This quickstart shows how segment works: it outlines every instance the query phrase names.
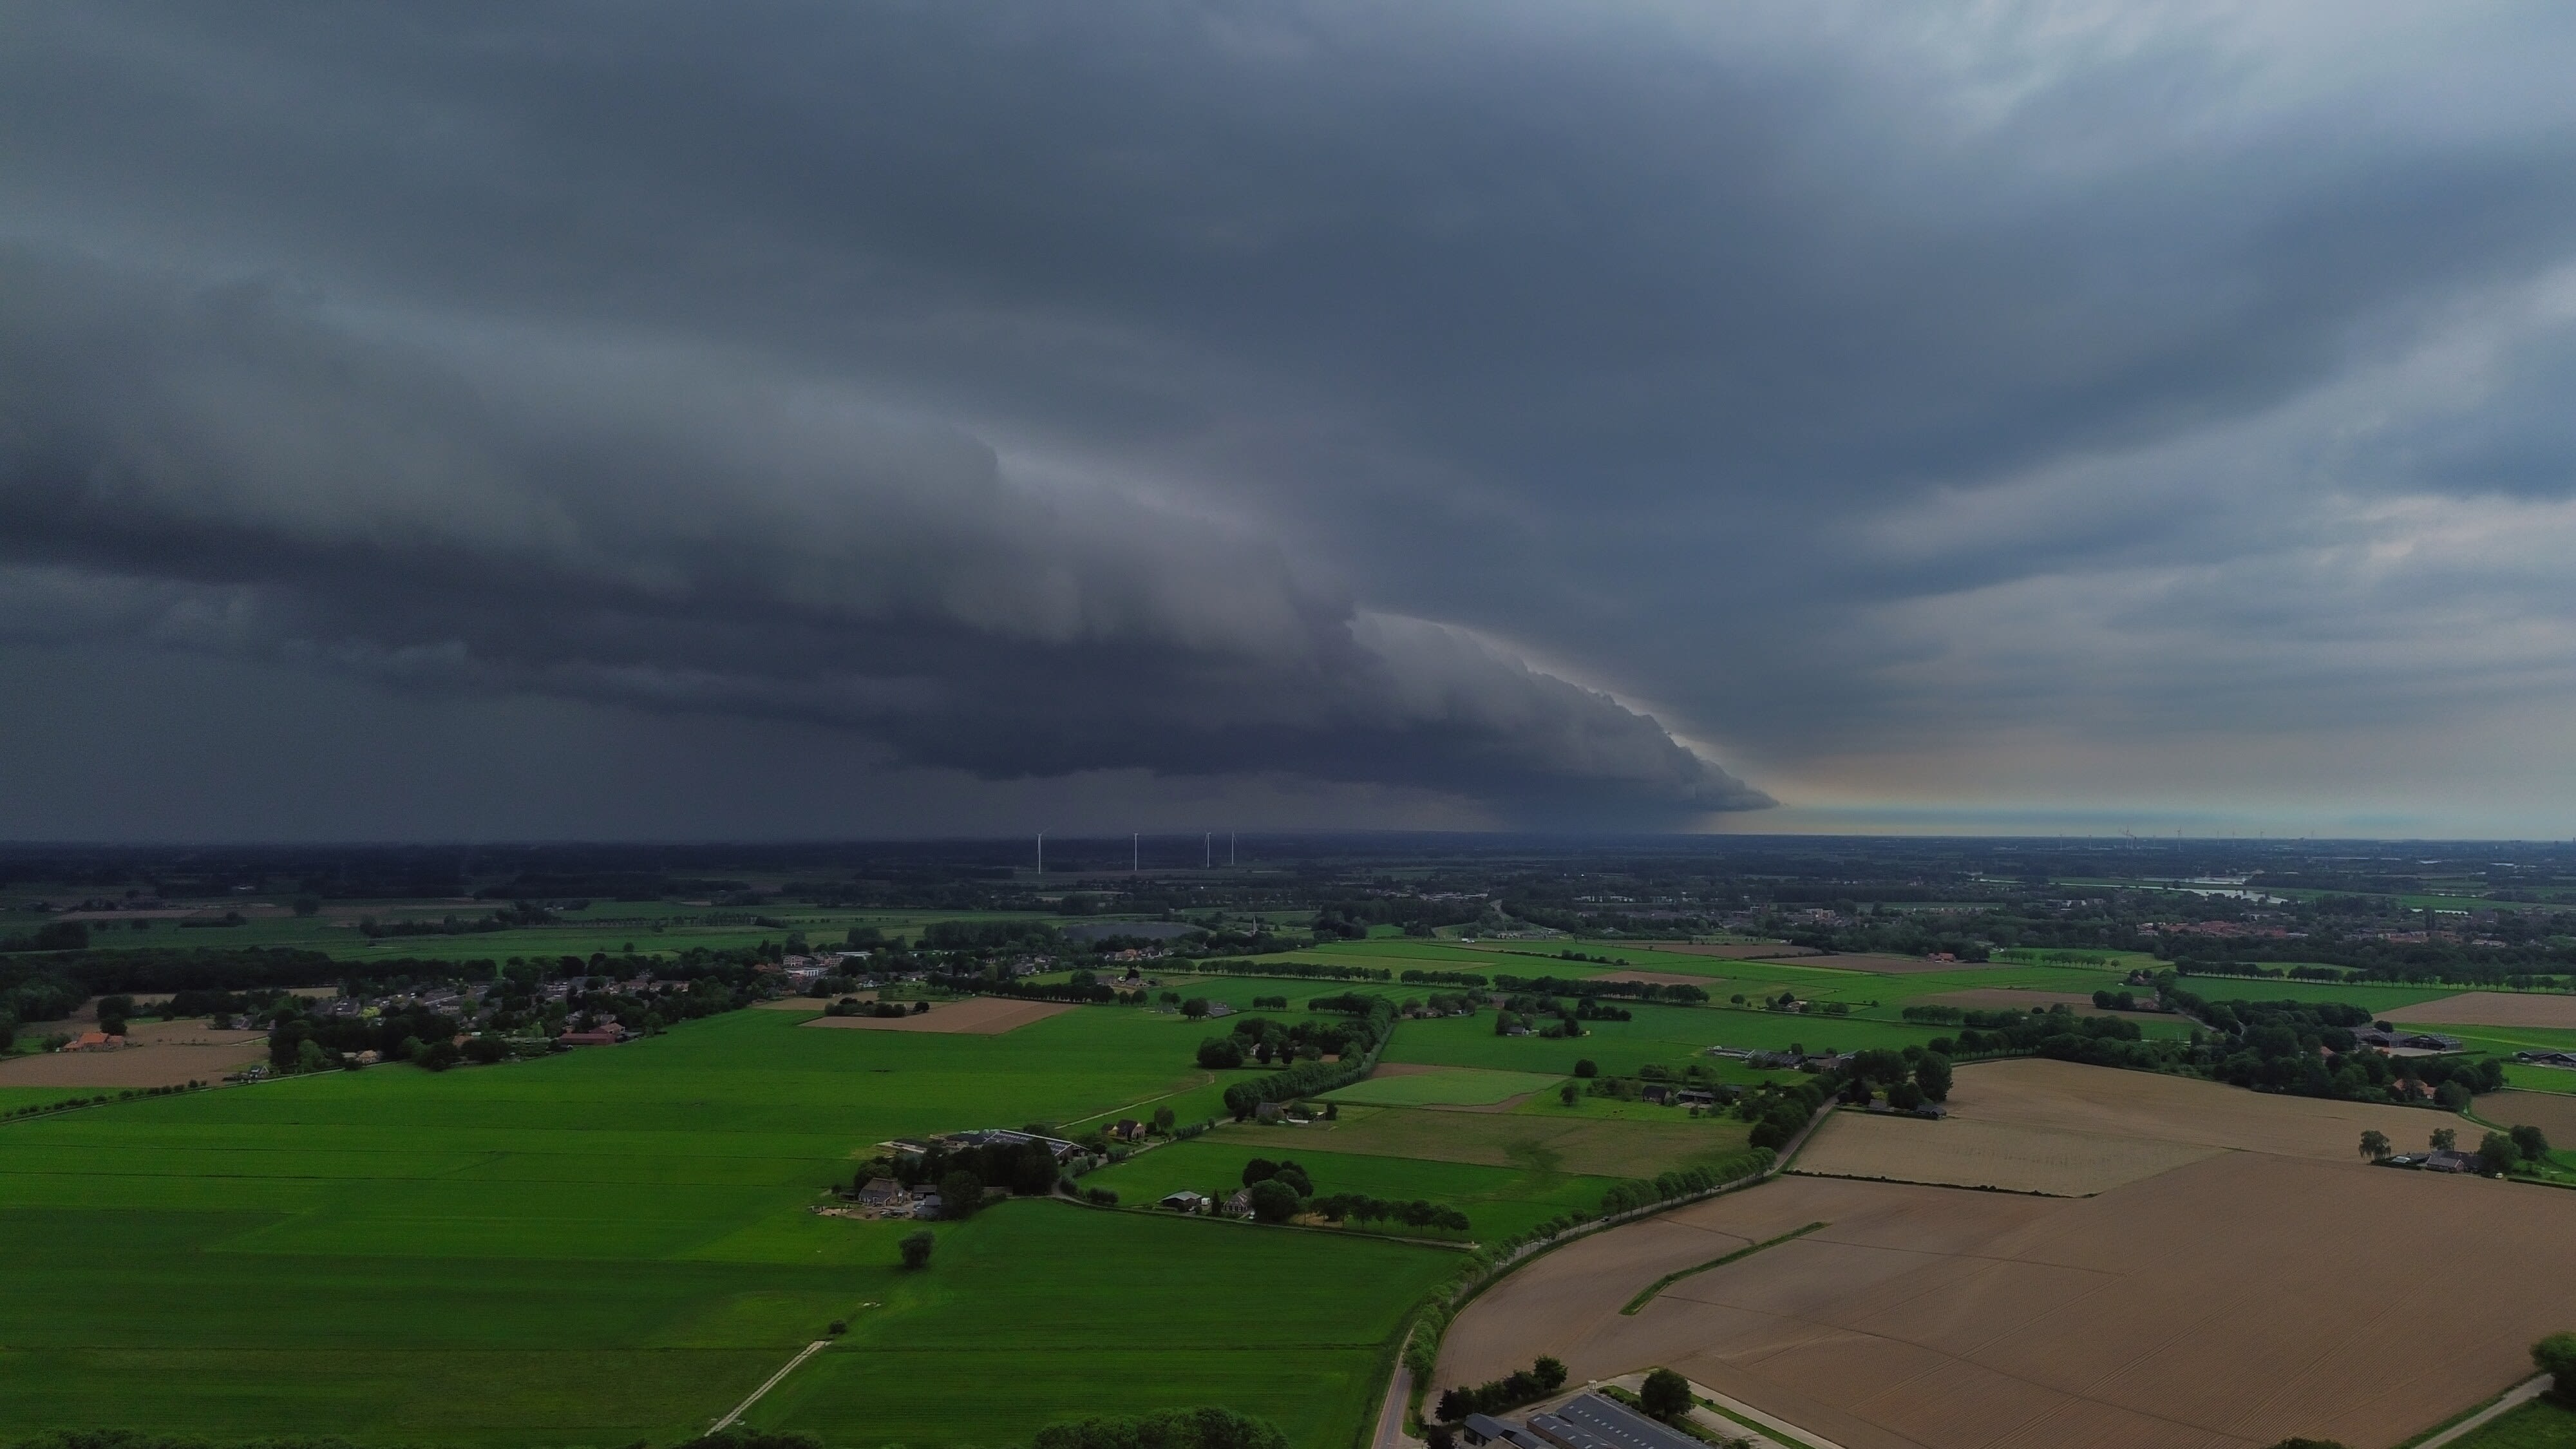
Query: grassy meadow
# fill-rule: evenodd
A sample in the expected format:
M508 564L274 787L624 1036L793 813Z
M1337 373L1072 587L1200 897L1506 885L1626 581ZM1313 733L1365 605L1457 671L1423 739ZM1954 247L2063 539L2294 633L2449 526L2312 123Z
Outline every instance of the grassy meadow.
M1221 1397L1293 1428L1300 1444L1340 1444L1360 1419L1399 1314L1455 1261L1441 1249L1015 1202L940 1232L939 1258L921 1275L894 1268L900 1225L820 1218L806 1211L875 1141L901 1133L1074 1117L1206 1088L1188 1058L1199 1032L1173 1016L1091 1007L994 1037L807 1030L794 1012L734 1012L623 1047L435 1076L396 1066L129 1103L0 1125L0 1225L22 1249L0 1315L0 1433L92 1424L230 1436L327 1430L374 1442L534 1445L669 1440L703 1427L839 1318L850 1332L759 1407L754 1421L820 1429L837 1444L1009 1443L1056 1416ZM1249 1314L1258 1335L1215 1331Z

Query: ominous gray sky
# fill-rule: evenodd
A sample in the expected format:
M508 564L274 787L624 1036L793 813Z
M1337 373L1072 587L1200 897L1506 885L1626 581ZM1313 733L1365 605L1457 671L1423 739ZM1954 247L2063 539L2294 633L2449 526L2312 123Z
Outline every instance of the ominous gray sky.
M1342 824L2569 834L2576 765L2576 12L2545 6L1316 4L130 5L0 8L0 837L825 835Z

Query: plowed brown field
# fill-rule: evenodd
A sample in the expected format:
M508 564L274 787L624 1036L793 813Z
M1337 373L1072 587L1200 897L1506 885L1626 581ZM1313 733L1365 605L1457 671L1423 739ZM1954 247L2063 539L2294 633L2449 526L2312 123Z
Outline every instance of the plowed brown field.
M871 1016L817 1017L799 1025L826 1028L963 1034L1001 1034L1072 1009L1070 1004L994 997L976 997L960 1001L934 1004L929 1012L892 1018L879 1018Z
M2576 1029L2576 995L2493 992L2470 992L2395 1008L2383 1014L2383 1019L2413 1023Z
M1984 1097L1987 1120L2037 1130L2128 1128L2146 1143L2206 1150L2206 1156L2083 1199L2052 1199L1795 1176L1583 1240L1538 1260L1479 1297L1448 1332L1435 1386L1485 1380L1552 1352L1581 1380L1662 1364L1855 1449L2253 1449L2297 1433L2385 1449L2528 1375L2525 1344L2564 1325L2576 1269L2576 1194L2480 1179L2373 1169L2357 1159L2352 1107L2057 1063L2014 1062L1962 1070L1957 1098ZM1829 1227L1671 1286L1632 1318L1617 1309L1654 1278L1817 1220ZM2449 1118L2392 1107L2416 1138Z
M2576 1095L2547 1092L2507 1091L2478 1097L2474 1108L2478 1116L2507 1126L2530 1125L2541 1127L2554 1148L2561 1150L2576 1148Z

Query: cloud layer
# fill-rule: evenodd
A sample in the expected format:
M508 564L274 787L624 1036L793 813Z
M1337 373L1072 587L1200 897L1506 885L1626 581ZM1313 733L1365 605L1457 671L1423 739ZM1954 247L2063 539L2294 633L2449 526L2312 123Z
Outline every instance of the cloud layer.
M1355 822L1692 824L1768 800L1839 809L2165 809L2550 833L2576 774L2558 719L2576 691L2576 609L2555 562L2576 539L2576 98L2576 21L2532 10L2434 15L2400 6L2027 5L1891 16L1881 7L1588 5L404 6L308 10L100 4L0 20L0 626L18 649L233 661L249 699L285 670L481 713L477 749L506 754L525 700L564 701L634 746L639 777L704 751L709 720L837 742L851 771L910 782L870 829L937 828L942 789L980 821L1086 805L1061 791L1113 777L1137 805L1246 790L1336 792ZM568 833L588 818L494 793L495 833ZM385 766L423 765L436 744L385 742Z

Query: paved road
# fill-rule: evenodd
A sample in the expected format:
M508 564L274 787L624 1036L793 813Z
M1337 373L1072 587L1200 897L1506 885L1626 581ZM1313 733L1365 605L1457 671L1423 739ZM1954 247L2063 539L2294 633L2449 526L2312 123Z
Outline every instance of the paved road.
M1417 1443L1403 1432L1404 1411L1410 1397L1411 1381L1410 1370L1399 1361L1394 1370L1386 1396L1382 1404L1374 1443L1376 1449L1403 1449Z

